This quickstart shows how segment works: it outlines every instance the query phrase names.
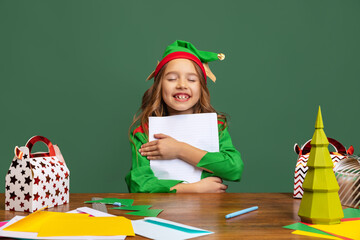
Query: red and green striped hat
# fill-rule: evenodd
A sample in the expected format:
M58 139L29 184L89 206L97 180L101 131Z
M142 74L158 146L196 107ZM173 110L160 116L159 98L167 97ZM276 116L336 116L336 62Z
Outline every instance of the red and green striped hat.
M191 60L195 62L201 69L203 73L206 81L207 74L203 64L213 61L218 60L224 60L225 56L224 54L197 50L190 42L180 40L176 40L176 41L167 47L164 53L163 58L159 63L154 71L153 76L156 77L161 68L168 62L174 59L182 58ZM152 74L151 77L152 79Z

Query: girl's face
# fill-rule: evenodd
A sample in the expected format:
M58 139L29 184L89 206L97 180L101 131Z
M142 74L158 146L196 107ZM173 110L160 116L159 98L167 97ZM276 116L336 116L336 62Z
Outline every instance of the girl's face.
M185 59L175 59L168 62L163 76L161 80L162 92L162 97L167 107L169 115L188 114L194 113L193 107L200 100L201 90L200 79L197 73L194 65L191 60Z

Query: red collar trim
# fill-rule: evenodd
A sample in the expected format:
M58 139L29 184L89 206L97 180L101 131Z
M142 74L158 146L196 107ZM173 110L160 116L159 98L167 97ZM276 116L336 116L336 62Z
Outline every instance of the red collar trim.
M134 135L139 132L140 133L145 133L145 132L141 125L140 126L136 128L133 132L133 136ZM145 129L149 130L148 129L148 125L146 124L144 125Z

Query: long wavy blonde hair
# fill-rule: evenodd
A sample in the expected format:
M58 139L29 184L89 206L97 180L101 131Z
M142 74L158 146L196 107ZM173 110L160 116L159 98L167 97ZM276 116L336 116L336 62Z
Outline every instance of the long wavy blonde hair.
M168 116L167 106L166 105L162 98L162 81L165 70L168 64L165 64L158 73L154 80L153 84L144 94L142 98L142 102L141 106L137 112L134 116L132 123L129 128L128 135L129 133L129 138L133 145L136 147L130 136L131 136L134 126L140 125L148 137L148 118L151 116ZM201 88L201 92L199 101L194 105L194 113L209 113L216 112L218 115L218 119L221 119L224 123L222 129L226 127L227 123L227 119L225 113L219 113L214 109L210 103L210 94L203 74L199 66L195 62L191 61L195 67L198 76L199 76Z

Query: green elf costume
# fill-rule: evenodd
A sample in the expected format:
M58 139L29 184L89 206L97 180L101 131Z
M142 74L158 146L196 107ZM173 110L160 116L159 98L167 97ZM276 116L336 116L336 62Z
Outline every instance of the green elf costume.
M184 181L178 180L168 180L158 179L154 174L150 166L150 162L146 157L141 155L138 151L142 145L148 142L148 137L141 125L132 132L130 137L134 144L131 143L132 151L132 168L125 178L130 193L152 193L175 192L177 190L169 190L174 186ZM218 120L219 136L219 152L207 152L195 167L203 168L211 171L213 173L203 170L201 175L201 179L213 176L219 177L224 180L233 181L240 181L243 169L243 163L241 159L240 154L233 145L227 126L224 128L224 122ZM199 51L189 42L177 40L166 48L163 58L158 64L154 72L147 79L155 77L163 66L168 62L174 59L181 58L192 60L200 67L206 80L207 75L214 83L216 79L210 70L207 63L218 59L222 60L225 58L224 54L219 54L211 52Z

